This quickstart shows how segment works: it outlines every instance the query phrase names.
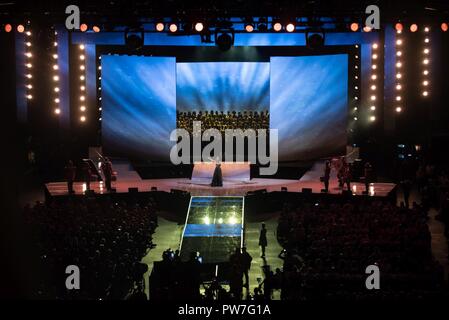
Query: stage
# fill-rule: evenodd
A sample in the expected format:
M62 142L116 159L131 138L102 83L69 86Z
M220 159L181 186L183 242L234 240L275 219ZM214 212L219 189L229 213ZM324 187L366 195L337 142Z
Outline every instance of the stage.
M249 192L260 190L266 190L266 192L283 191L285 187L290 192L301 192L303 188L310 189L312 193L320 193L323 186L319 179L323 172L323 162L319 161L298 180L279 179L259 178L255 178L248 181L244 180L240 181L223 179L223 187L211 187L209 179L197 179L193 180L185 178L155 179L141 179L129 164L118 163L114 164L114 168L117 172L117 181L112 182L116 193L128 193L130 188L137 188L139 192L148 192L153 190L169 192L174 189L188 192L193 196L244 196ZM371 183L369 195L379 197L385 197L397 186L393 183L379 183ZM45 184L47 194L52 197L68 195L67 182L51 182ZM329 187L329 194L342 194L342 189L338 186L338 182L334 172L332 172ZM103 182L91 182L91 190L98 194L104 194L108 193ZM353 195L361 195L365 189L365 184L358 182L352 182L351 187ZM74 182L74 188L75 194L82 195L86 189L85 183L79 182Z

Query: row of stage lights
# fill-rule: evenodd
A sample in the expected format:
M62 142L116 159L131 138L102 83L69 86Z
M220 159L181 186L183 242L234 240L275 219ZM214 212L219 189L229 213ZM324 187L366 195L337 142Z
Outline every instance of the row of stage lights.
M26 91L26 98L30 101L33 97L32 91L33 87L32 80L33 77L32 72L32 56L33 58L32 49L32 34L30 30L29 29L25 32L25 27L23 25L22 33L24 31L26 36L25 39L25 61L26 73L25 77L27 78Z
M375 114L377 106L376 107L377 97L377 93L376 95L378 84L378 78L379 78L377 73L378 71L379 49L379 45L377 43L373 43L372 46L371 67L370 86L370 96L369 100L370 104L370 113L369 120L372 122L376 120L376 118Z
M53 82L55 83L54 90L54 95L55 95L54 99L55 105L54 112L57 116L61 113L60 104L60 96L59 91L60 93L59 80L59 76L58 55L58 48L57 35L57 31L55 31L54 34L54 41L53 45L54 49L52 56L53 60Z
M395 110L397 114L403 111L403 99L402 95L403 85L403 75L402 70L404 70L403 61L403 49L404 40L402 36L402 28L396 28L396 40L395 44L396 48L396 53L395 72L396 70L395 79L395 89L396 93L395 98Z
M80 104L79 111L80 109L80 121L85 123L86 119L85 113L86 111L86 73L85 71L86 67L85 63L86 59L85 52L85 45L80 43L79 48L80 52L79 57L80 64L79 65L79 70L80 74L79 78L80 92L79 100Z
M259 23L249 22L245 22L244 25L245 31L250 33L257 29L262 32L268 31L268 23L264 20L259 19ZM271 30L277 32L284 30L288 32L294 32L296 29L296 24L293 22L288 22L284 24L278 21L273 21ZM176 33L180 28L180 24L173 22L170 23L158 22L155 25L155 31L162 32L167 30L172 33ZM371 28L366 26L362 28L358 22L352 22L349 26L350 31L356 32L361 30L365 32L370 32ZM192 26L195 31L199 33L203 32L207 28L204 22L195 22ZM412 22L409 26L410 32L417 32L420 28L418 24ZM395 31L404 31L404 23L399 22L394 25ZM447 32L449 29L449 23L445 22L441 22L440 28L443 32ZM8 23L4 25L4 31L8 33L13 31L13 25ZM84 23L80 25L79 31L83 32L88 32L89 26ZM25 27L22 23L16 26L16 31L20 33L25 32ZM101 28L97 25L93 25L91 30L96 33L100 32Z

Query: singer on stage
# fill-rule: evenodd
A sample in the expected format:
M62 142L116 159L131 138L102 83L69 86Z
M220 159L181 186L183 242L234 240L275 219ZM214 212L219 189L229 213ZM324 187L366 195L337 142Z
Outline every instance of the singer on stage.
M211 159L214 163L215 161L215 168L211 184L212 187L222 187L223 185L222 173L221 166L220 162L218 156L216 160Z

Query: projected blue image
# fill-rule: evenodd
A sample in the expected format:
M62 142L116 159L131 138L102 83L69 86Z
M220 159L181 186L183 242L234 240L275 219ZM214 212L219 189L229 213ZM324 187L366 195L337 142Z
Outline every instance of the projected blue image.
M348 67L347 54L334 55L289 57L271 57L270 111L270 129L279 129L279 161L310 160L344 153L347 140L347 97Z
M200 110L227 111L260 111L269 109L270 99L270 63L246 62L200 62L198 63L177 63L176 69L177 75L177 89L176 93L177 101L177 110L181 112L196 111Z
M107 154L124 157L157 160L169 160L169 153L172 145L169 139L170 133L176 126L176 94L175 57L149 57L127 56L107 56L102 56L102 131L103 147Z

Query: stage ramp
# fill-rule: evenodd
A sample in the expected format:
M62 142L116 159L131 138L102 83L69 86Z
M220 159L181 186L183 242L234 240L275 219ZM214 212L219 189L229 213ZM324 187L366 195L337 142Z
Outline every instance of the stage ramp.
M189 261L192 252L199 252L203 265L215 265L217 270L219 265L226 264L229 260L230 255L238 248L242 247L243 243L244 213L244 197L234 196L222 196L218 197L208 196L193 196L190 201L189 207L180 245L181 261Z

